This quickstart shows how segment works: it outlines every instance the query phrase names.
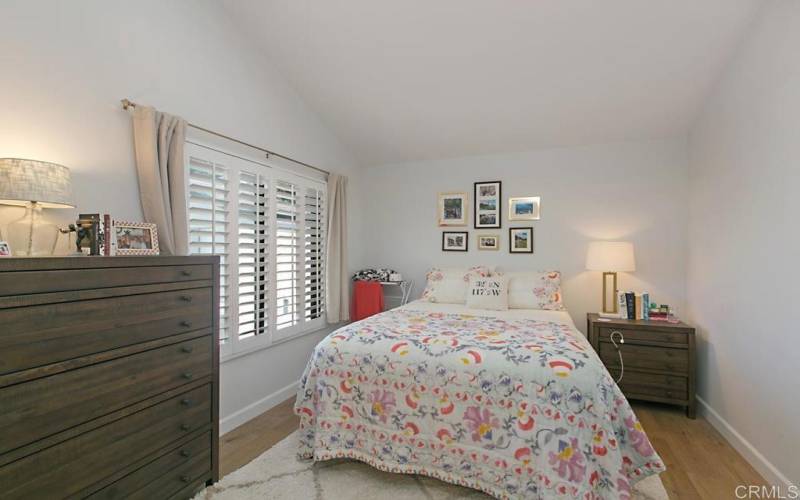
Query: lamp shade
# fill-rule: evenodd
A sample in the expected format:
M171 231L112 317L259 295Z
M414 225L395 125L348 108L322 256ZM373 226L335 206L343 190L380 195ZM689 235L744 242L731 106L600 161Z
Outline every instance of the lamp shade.
M25 205L30 202L37 202L42 208L73 208L73 204L70 172L68 168L58 164L34 160L13 158L0 158L0 204L11 205Z
M594 271L615 272L626 272L635 271L634 247L632 243L628 242L596 241L589 244L586 262L586 269Z

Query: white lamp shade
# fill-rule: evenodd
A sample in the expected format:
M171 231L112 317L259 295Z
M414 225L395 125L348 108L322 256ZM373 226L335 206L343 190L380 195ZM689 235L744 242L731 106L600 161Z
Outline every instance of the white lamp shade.
M42 208L73 208L70 170L67 167L53 163L25 159L11 158L0 158L0 204L11 205L25 205L30 202L37 202Z
M626 272L635 271L635 267L634 248L632 243L628 242L596 241L589 244L586 262L586 269L594 271L615 272Z

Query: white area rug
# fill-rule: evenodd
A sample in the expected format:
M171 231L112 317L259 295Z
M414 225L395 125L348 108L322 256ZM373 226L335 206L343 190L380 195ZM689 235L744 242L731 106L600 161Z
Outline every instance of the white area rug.
M393 474L380 471L360 462L348 460L334 460L314 463L310 460L297 459L297 433L295 432L243 467L223 478L220 482L198 494L194 500L214 499L220 500L281 499L348 500L352 499L393 500L417 499L424 500L463 499L486 500L492 498L483 493L419 475ZM634 489L634 500L669 500L659 476L651 476L637 483Z

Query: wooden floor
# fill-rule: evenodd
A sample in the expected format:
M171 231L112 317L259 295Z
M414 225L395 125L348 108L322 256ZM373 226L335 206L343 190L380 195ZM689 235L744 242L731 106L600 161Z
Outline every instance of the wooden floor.
M765 484L763 479L722 437L705 419L699 416L696 420L687 419L681 409L662 405L636 402L633 406L654 446L666 464L668 470L660 476L671 499L707 499L714 500L735 498L734 489L741 484ZM299 419L292 413L293 397L223 436L220 445L220 472L222 477L252 460L297 429Z

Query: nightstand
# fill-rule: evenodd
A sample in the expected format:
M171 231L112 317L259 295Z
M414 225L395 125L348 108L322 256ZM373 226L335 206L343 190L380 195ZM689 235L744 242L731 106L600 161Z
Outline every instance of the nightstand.
M615 380L620 376L620 360L617 350L611 340L612 333L621 352L624 368L623 378L618 385L627 398L673 404L685 407L688 417L694 419L696 414L695 381L696 360L695 349L695 329L687 324L612 318L608 321L600 321L597 313L587 313L587 320L589 341ZM620 344L616 331L624 337L624 344Z

